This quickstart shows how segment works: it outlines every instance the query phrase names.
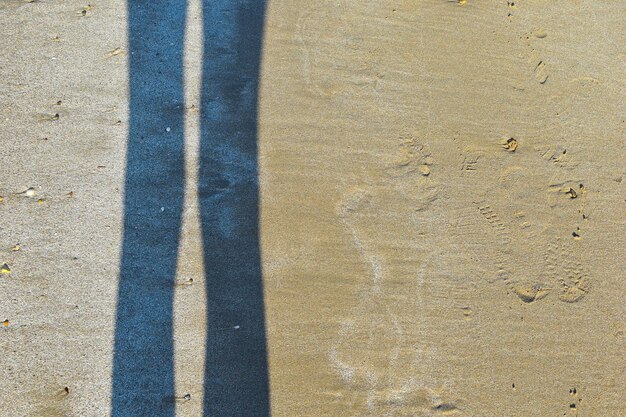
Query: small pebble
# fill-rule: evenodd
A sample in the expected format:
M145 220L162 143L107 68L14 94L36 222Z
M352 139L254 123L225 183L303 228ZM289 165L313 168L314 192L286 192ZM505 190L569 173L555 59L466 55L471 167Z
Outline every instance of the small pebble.
M419 167L419 172L424 176L428 176L430 173L431 172L429 166L425 164L424 164Z

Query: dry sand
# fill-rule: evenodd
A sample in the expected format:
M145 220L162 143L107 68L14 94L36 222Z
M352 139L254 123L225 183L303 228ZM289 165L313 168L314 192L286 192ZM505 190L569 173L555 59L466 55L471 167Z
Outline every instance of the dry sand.
M421 1L271 0L267 10L261 74L259 132L260 235L267 322L271 403L273 416L565 416L616 417L625 415L624 305L625 92L626 6L620 0ZM4 0L0 5L1 61L0 261L11 270L0 275L0 357L0 416L106 416L110 410L112 355L122 232L126 141L128 133L128 53L125 2L118 0L81 2ZM205 299L196 195L187 193L177 281L195 280L193 285L177 285L175 307L176 388L179 395L191 393L191 401L177 401L178 415L201 416ZM191 1L186 48L187 104L198 103L199 5ZM189 112L188 185L196 182L197 114ZM35 195L21 194L32 186Z

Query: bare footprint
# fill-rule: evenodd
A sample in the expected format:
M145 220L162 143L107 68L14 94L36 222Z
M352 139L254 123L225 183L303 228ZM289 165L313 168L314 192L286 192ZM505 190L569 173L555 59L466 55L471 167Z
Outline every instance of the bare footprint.
M409 201L415 211L425 211L431 208L441 195L437 172L433 172L435 160L425 144L418 139L417 135L406 133L399 135L395 152L384 160L386 177L394 191Z
M528 64L532 67L533 75L534 79L540 84L544 84L549 80L550 73L549 69L544 59L542 59L540 54L533 48L529 44L530 52L528 59Z
M441 227L448 222L448 213L440 206L445 205L447 178L425 142L415 133L401 133L389 139L389 152L378 156L366 169L359 185L345 192L336 206L337 217L345 233L346 241L361 264L349 281L358 283L354 291L356 300L347 307L334 343L328 353L329 362L343 385L331 395L343 398L355 415L371 416L462 415L460 401L441 389L435 372L428 367L434 362L435 349L424 336L430 325L427 319L433 310L428 301L432 298L438 299L437 308L451 308L460 311L466 306L473 282L458 274L468 258L452 245ZM460 313L457 321L450 322L450 326L461 326L467 332L468 318Z
M336 342L329 352L330 363L341 377L346 390L344 395L348 401L352 409L357 409L379 415L380 407L378 403L380 398L386 391L395 386L398 376L400 359L400 348L403 340L402 331L398 321L380 296L370 293L363 295L358 305L350 312L349 319L343 321Z
M358 304L351 309L343 321L335 344L329 352L330 363L340 376L347 390L346 395L351 409L360 410L361 415L380 415L379 398L385 390L394 385L403 337L403 331L397 319L390 309L382 288L385 277L384 259L373 247L374 236L366 232L376 227L370 224L376 215L375 196L370 192L359 189L347 195L337 208L337 213L351 239L351 243L366 266L367 276L360 291ZM368 224L372 227L363 227Z
M382 77L377 64L376 43L366 42L373 28L367 27L369 20L363 18L364 25L355 25L351 23L354 16L360 13L368 13L368 5L343 1L335 2L321 1L303 12L297 21L296 40L301 46L302 58L302 72L305 84L312 92L324 96L331 96L346 92L355 93L364 88L376 88Z
M422 292L428 263L424 256L423 231L412 217L419 212L419 205L430 205L430 199L423 200L418 197L419 187L413 190L416 195L411 199L392 186L382 184L357 188L347 193L337 206L336 212L351 245L363 263L364 275L357 291L357 303L346 312L333 347L329 352L330 363L341 379L345 388L344 396L353 410L358 410L359 415L383 416L390 415L401 415L403 409L411 409L407 403L414 401L415 369L419 356L415 345L406 342L407 332L395 311L401 311L404 316L423 308ZM410 335L419 332L421 317L410 323ZM398 294L407 290L412 296L399 298ZM407 151L412 159L414 151ZM428 401L431 407L437 406Z

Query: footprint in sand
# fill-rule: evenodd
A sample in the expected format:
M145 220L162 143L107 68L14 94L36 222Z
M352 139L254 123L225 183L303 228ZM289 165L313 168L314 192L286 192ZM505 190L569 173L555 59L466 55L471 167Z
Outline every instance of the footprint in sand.
M432 207L433 203L441 197L439 190L438 173L433 173L435 160L427 146L413 134L404 133L399 135L396 147L395 153L384 159L384 176L390 185L386 187L393 189L393 194L397 194L409 201L415 211L424 211Z
M364 88L376 88L382 77L378 69L377 48L376 41L368 42L376 28L371 26L370 19L362 19L363 25L353 25L354 18L360 14L369 14L373 6L344 1L328 1L314 2L315 6L304 11L297 21L295 38L300 45L302 61L302 72L305 84L309 90L319 95L328 97L346 92L355 93Z
M464 158L475 163L464 163L466 178L476 194L473 211L479 216L468 215L461 221L462 227L459 232L473 250L476 256L494 267L497 277L523 302L530 303L541 299L556 290L561 301L572 302L582 300L589 290L588 274L585 267L583 243L578 232L584 197L582 181L574 177L576 164L563 146L524 147L515 142L515 148L510 148L510 138L502 142L502 149L499 153L471 152ZM484 180L490 178L497 179L485 187ZM482 170L480 177L473 175L475 170Z
M571 256L580 250L578 243L570 239L566 240L559 237L549 243L546 252L546 262L548 273L551 277L555 277L558 281L559 287L559 300L570 303L576 302L584 298L589 290L589 284L588 273L583 263L576 257Z
M385 289L383 283L386 279L384 268L376 257L371 257L356 235L355 246L371 269L368 278L369 284L364 285L359 302L342 322L336 341L328 353L330 365L341 378L343 388L332 395L344 398L353 415L368 416L377 416L452 415L460 410L458 403L445 389L432 389L438 385L428 377L419 373L419 363L429 362L428 353L419 349L409 340L398 318L392 311L398 306L390 305L390 294ZM428 261L417 270L417 286L423 281ZM416 315L412 330L423 329L420 316ZM345 208L349 211L357 208L348 203L348 207L344 206L340 208L340 213L345 213ZM408 313L408 309L400 305L404 314ZM417 290L416 302L422 301ZM347 227L354 227L348 219Z
M388 305L383 287L385 279L384 260L376 250L374 242L376 231L375 221L379 210L375 203L376 199L370 191L356 190L348 195L337 205L337 214L347 233L350 237L350 242L365 265L366 276L358 295L359 302L352 308L342 322L336 342L329 352L330 363L341 378L347 390L343 395L347 398L351 409L358 410L363 415L381 415L379 406L380 397L394 385L394 381L399 374L400 347L403 339L403 332L398 321Z
M548 66L545 61L535 47L539 48L542 46L534 43L539 42L547 36L546 32L542 30L536 30L535 32L526 36L527 44L529 51L527 59L527 63L532 70L533 78L540 84L545 84L548 80L550 76L550 71Z
M439 395L431 388L437 385L434 381L425 381L419 370L423 363L428 363L428 352L420 350L421 343L416 344L413 337L424 332L424 285L432 254L433 237L438 227L433 205L439 198L438 186L433 178L437 173L431 153L414 135L400 134L390 155L380 157L380 164L372 168L371 175L363 179L364 184L346 193L336 207L337 216L345 231L346 239L363 265L363 275L355 292L357 301L353 307L347 309L335 342L328 354L331 365L340 378L344 387L338 395L344 397L357 415L381 416L404 415L447 415L458 408L453 401L444 400L448 395ZM402 317L413 317L411 323L401 322Z

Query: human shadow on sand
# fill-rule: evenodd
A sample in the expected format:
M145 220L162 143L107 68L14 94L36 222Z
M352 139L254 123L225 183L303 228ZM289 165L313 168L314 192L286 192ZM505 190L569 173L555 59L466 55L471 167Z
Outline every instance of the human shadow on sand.
M265 320L258 226L259 203L257 153L257 101L265 4L264 0L203 0L203 35L204 47L200 112L200 153L198 189L185 191L198 193L200 208L207 302L207 327L203 409L205 416L270 416ZM176 394L174 369L173 306L177 257L180 241L185 179L184 158L184 109L183 46L187 5L185 0L151 0L147 1L128 1L128 31L130 102L124 209L124 224L114 344L111 415L115 417L137 416L166 417L175 415Z

